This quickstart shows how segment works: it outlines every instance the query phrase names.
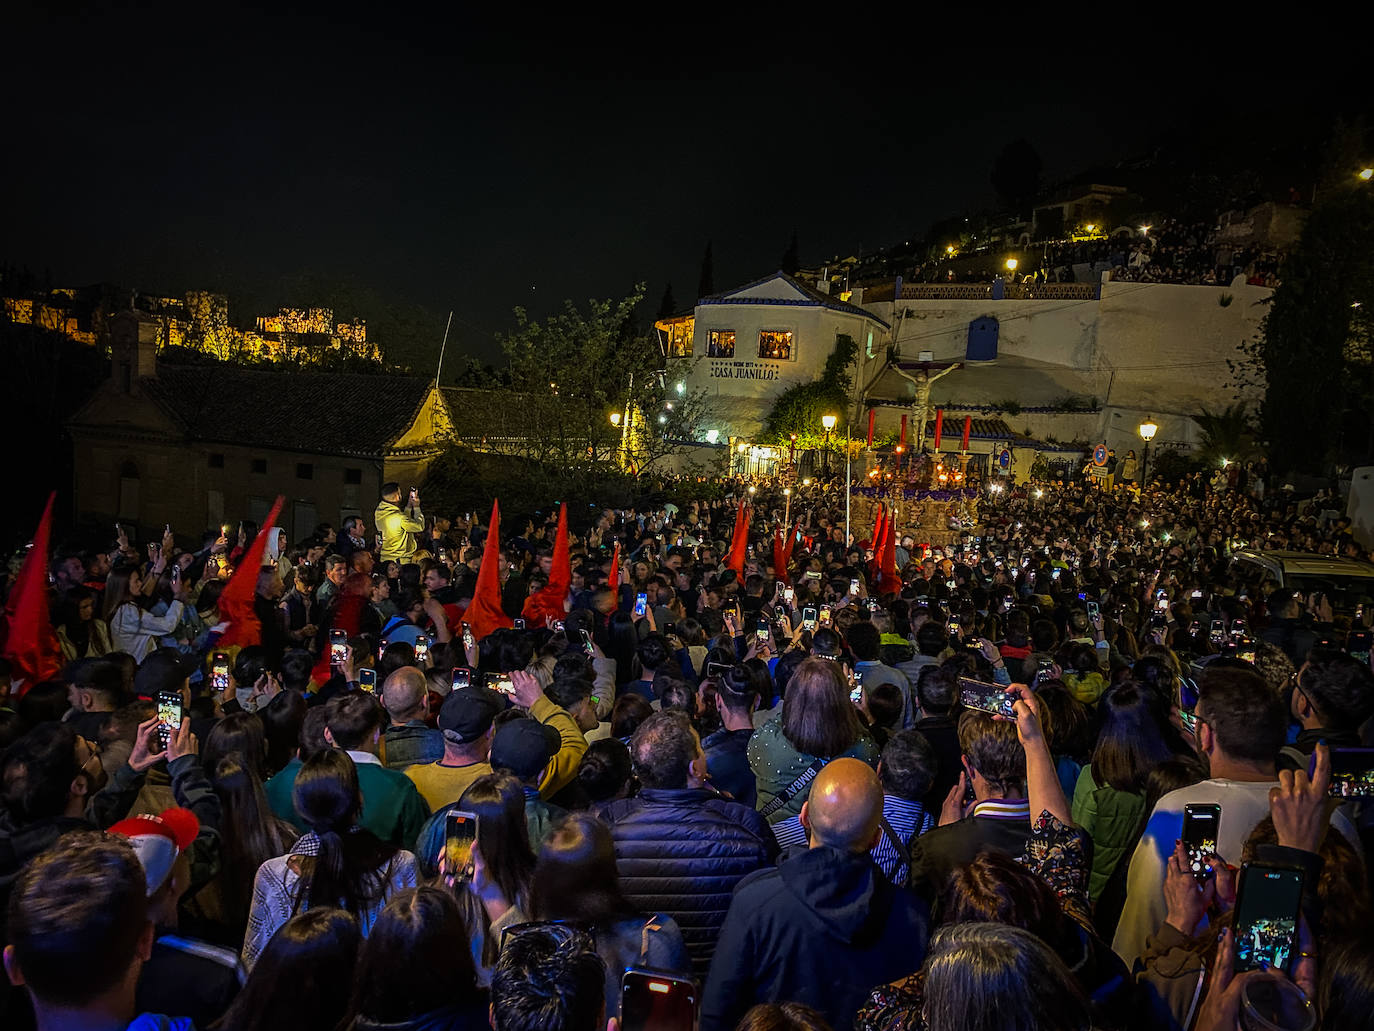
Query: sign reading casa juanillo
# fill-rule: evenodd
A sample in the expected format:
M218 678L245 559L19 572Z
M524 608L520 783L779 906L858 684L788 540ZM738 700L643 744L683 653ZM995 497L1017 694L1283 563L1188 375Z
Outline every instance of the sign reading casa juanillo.
M778 380L780 376L780 366L776 364L748 361L743 362L725 361L711 361L709 365L709 377L714 378L723 378L745 380L760 380L769 381Z

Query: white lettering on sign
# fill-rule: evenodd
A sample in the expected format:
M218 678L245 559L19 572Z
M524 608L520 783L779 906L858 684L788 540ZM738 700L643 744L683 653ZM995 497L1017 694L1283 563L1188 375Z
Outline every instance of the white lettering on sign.
M755 362L740 362L710 361L709 378L727 378L743 380L778 380L780 376L780 369L778 365Z

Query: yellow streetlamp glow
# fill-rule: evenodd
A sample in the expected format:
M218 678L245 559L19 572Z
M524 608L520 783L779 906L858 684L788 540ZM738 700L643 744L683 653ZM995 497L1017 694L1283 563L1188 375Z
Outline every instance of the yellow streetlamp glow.
M1358 174L1358 178L1367 182L1374 178L1374 168L1366 167L1361 170Z
M1097 228L1096 224L1086 224L1085 229L1090 233L1094 232Z
M783 492L785 496L790 496L791 492L792 492L790 487L786 487Z
M1005 262L1005 267L1010 271L1015 271L1018 266L1018 260L1015 258L1008 258Z
M747 451L748 445L742 442L737 445L737 449L738 453L743 454Z
M955 252L955 247L952 245L947 245L946 250L946 254L953 255Z
M1158 426L1151 418L1147 417L1138 427L1138 433L1143 440L1148 443L1154 438L1158 430Z
M614 412L610 414L610 421L612 425L618 427L621 422L622 416L620 412Z
M1152 227L1151 225L1141 225L1139 229L1142 235L1148 235L1148 233Z
M756 492L755 486L751 485L748 488L748 493L752 495Z
M828 414L822 416L822 424L826 431L828 432L833 430L837 422L837 416Z

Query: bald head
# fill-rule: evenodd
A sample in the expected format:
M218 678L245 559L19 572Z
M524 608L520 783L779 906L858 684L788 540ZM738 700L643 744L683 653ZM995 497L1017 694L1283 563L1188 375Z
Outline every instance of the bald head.
M882 812L883 792L878 776L872 767L857 759L841 758L832 761L822 769L813 783L809 797L803 808L802 819L811 831L811 846L826 845L851 852L867 852L875 842Z
M417 667L404 666L392 673L384 683L382 701L393 722L399 723L422 717L428 689L425 675Z

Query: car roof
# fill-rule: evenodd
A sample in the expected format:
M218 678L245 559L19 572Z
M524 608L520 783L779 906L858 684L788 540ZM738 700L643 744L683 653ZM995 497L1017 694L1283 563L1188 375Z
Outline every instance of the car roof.
M1248 550L1235 553L1234 557L1279 565L1286 575L1374 578L1374 564L1354 560L1295 551L1277 550L1260 552Z

